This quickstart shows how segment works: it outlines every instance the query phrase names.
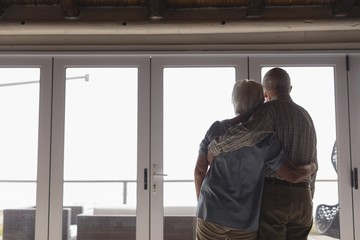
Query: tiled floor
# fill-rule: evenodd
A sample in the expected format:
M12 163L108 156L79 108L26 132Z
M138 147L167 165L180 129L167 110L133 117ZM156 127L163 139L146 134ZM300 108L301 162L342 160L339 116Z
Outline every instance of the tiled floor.
M338 240L338 239L326 236L321 235L317 235L319 234L315 231L312 231L308 238L308 240ZM0 240L2 240L2 238L0 235Z
M319 235L312 235L314 236L310 236L309 235L308 240L335 240L335 239L330 237ZM0 235L0 240L2 240L2 238Z
M336 240L336 238L328 237L329 236L317 235L310 235L308 238L308 240Z
M317 236L310 236L309 235L308 240L333 240L335 239L330 237L324 236L319 235ZM0 235L0 240L2 240L2 238Z

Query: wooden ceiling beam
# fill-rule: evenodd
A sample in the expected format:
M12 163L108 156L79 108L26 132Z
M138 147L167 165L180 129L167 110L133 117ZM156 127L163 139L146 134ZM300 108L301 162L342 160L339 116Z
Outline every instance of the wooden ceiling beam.
M3 1L0 1L0 19L3 15L4 13L4 11L5 5L4 7Z
M69 18L71 19L75 18L79 18L80 14L80 11L77 0L60 0L60 3L64 13L65 17L65 18Z
M335 0L332 7L332 11L334 16L341 17L347 16L349 15L352 8L355 2L355 0Z
M248 18L260 17L262 15L262 11L265 5L265 0L250 0L248 4L247 10L247 14L246 14Z
M162 19L164 16L165 9L165 5L163 0L149 0L149 18L153 20L160 19Z

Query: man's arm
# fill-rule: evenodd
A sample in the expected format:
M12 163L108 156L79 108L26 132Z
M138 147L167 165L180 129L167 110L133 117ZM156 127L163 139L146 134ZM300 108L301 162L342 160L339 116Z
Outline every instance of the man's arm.
M236 150L242 147L248 146L252 146L261 141L265 135L265 133L273 133L272 126L272 122L270 117L267 111L262 108L260 109L253 114L247 122L243 123L237 124L227 130L226 133L217 139L212 141L208 147L209 152L215 157L223 152L227 152Z
M301 182L310 179L310 176L316 172L317 168L315 164L313 163L310 164L297 167L289 161L285 160L279 170L278 168L277 174L286 180L293 183Z
M208 162L206 154L202 153L199 153L196 164L194 172L194 178L196 194L197 199L198 199L200 194L200 190L202 183L207 171L209 165Z

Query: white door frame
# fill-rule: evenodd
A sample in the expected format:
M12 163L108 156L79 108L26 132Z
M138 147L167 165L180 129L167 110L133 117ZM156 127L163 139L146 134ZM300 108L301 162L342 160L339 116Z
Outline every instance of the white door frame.
M350 168L353 172L356 168L359 175L360 165L360 150L359 146L360 140L360 136L359 132L360 126L360 109L358 104L360 101L360 54L350 54L348 59L349 67L349 102L350 122L351 144L351 154L352 164ZM360 229L357 227L355 227L360 225L360 191L359 186L355 187L354 181L356 176L353 173L353 189L354 219L354 234L356 239L360 239ZM359 176L358 174L356 181L359 181Z

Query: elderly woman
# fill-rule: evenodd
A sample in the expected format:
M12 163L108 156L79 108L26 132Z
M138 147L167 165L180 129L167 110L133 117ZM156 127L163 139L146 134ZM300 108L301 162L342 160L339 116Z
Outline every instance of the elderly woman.
M218 155L212 162L207 161L207 148L211 141L222 135L232 126L248 120L252 113L264 102L264 98L262 85L252 80L241 80L236 82L233 89L232 100L236 116L235 118L214 122L207 132L201 144L195 168L195 187L198 200L197 213L197 240L213 240L228 239L256 240L259 220L260 207L264 183L264 176L265 166L270 168L286 179L292 182L300 181L313 173L317 169L313 165L296 168L285 161L284 154L280 142L272 132L260 132L257 137L257 144L250 147L245 147Z

